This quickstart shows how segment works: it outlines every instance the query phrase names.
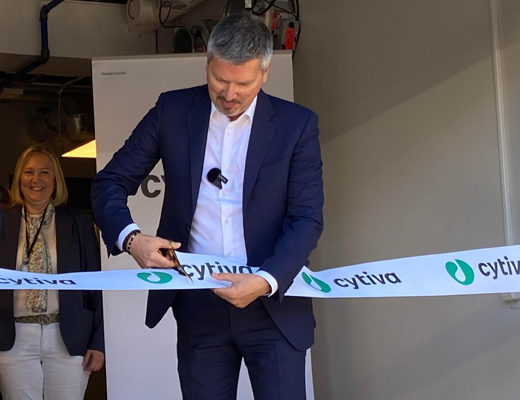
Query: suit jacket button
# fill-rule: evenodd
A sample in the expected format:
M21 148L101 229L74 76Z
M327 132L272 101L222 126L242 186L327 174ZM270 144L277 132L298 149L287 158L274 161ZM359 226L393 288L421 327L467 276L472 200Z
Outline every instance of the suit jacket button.
M189 233L190 231L190 226L186 226L186 229Z

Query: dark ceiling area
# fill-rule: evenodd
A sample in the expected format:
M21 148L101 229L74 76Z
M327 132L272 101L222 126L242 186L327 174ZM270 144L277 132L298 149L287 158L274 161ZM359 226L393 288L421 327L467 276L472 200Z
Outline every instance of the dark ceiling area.
M46 75L34 74L27 74L17 80L13 86L16 87L24 87L28 85L43 86L56 86L60 87L73 80L77 77L69 76ZM92 87L92 78L89 76L77 80L70 86L76 87L87 88ZM0 72L0 81L1 81L14 74L4 72Z
M17 79L12 86L13 89L6 89L0 92L0 102L5 103L11 101L38 101L52 103L57 103L58 99L58 92L64 96L70 95L92 97L92 77L61 76L40 74L28 74ZM4 72L0 72L0 82L12 75Z
M42 74L27 74L17 80L13 86L16 87L22 87L28 85L52 86L56 86L60 87L73 80L77 77L67 76L44 75ZM92 86L92 77L84 77L74 82L72 86L77 87L87 88ZM0 81L14 74L4 72L0 72Z

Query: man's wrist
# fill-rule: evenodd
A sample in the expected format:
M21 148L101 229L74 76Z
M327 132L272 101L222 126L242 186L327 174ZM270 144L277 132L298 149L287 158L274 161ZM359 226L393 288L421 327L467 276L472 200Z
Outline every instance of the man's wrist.
M123 243L126 238L129 234L130 233L135 230L140 230L139 226L134 223L132 223L128 225L123 229L122 229L118 236L116 244L119 250L123 252L125 251L123 245Z
M270 291L265 294L270 297L271 296L278 291L278 284L276 280L271 274L266 271L262 270L260 270L255 273L260 276L266 280L270 287Z
M130 254L131 252L131 246L134 239L137 235L141 234L141 232L139 229L135 229L128 234L123 241L122 250Z

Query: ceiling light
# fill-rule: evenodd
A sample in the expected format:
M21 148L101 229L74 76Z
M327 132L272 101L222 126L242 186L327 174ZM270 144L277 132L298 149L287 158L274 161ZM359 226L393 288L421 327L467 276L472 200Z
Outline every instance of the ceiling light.
M62 157L75 158L96 158L96 142L97 141L93 140L89 142L66 153L62 155Z

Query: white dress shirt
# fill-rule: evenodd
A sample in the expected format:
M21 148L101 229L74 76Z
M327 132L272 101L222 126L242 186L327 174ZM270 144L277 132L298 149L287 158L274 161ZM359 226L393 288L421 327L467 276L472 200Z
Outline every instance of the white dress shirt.
M212 102L202 175L194 217L192 222L188 252L202 254L221 256L233 259L240 265L247 265L247 255L244 236L242 204L243 194L243 185L247 152L257 100L256 96L248 109L238 118L232 122L227 116L220 113ZM221 190L207 180L207 174L212 168L220 168L222 175L228 179ZM271 287L271 295L277 291L278 285L276 279L268 272L260 270L256 273L266 279ZM131 231L138 228L136 224L131 224L122 231L119 236L118 245L121 250L124 239Z

